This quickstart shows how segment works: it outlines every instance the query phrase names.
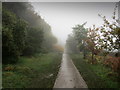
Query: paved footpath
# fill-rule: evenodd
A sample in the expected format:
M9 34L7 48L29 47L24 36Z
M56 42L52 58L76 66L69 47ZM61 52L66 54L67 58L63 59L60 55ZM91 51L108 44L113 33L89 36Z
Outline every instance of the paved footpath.
M88 88L85 82L80 74L75 66L70 58L67 53L64 53L62 59L61 67L60 68L57 79L56 80L53 88Z

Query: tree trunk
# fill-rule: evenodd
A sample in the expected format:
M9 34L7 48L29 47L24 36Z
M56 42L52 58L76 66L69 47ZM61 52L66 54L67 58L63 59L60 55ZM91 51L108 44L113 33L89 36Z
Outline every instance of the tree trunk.
M83 55L84 53L84 57L82 58L86 59L86 54L84 49Z
M92 51L92 65L94 62L94 55Z

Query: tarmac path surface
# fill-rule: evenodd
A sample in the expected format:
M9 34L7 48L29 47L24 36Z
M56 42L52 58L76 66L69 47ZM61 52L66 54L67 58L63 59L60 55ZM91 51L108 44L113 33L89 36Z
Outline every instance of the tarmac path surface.
M60 69L56 80L53 88L88 88L87 85L80 74L75 66L69 56L65 51L62 58L62 61Z

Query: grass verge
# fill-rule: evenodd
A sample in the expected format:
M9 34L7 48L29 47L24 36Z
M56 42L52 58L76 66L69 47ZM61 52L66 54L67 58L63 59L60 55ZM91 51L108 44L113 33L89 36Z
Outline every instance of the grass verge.
M100 64L97 64L93 65L88 63L82 58L83 56L79 54L72 54L71 57L75 65L86 82L88 86L88 87L92 89L93 88L120 88L118 83L117 81L117 77L114 75L115 76L110 76L108 75L112 72L114 74L117 74L113 72L108 68Z
M59 53L49 53L47 54L38 54L34 56L30 57L21 57L19 61L16 65L3 65L3 76L2 74L3 78L2 83L3 88L52 88L54 84L57 74L59 70L58 71L61 61L62 55Z

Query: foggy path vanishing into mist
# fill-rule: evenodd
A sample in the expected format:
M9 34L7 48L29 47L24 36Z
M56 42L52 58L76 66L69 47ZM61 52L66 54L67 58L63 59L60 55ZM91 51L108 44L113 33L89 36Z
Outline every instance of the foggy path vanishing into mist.
M67 53L66 50L65 50L63 54L61 66L59 71L58 76L56 80L53 88L88 88L85 82L75 66Z

